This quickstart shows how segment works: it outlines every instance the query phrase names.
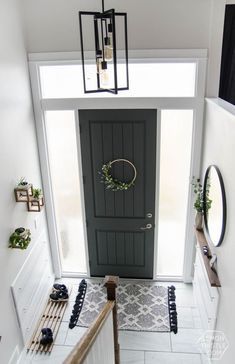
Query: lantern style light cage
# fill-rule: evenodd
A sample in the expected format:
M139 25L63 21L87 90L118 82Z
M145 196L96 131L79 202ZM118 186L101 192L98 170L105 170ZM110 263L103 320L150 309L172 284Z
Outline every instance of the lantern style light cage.
M128 59L127 19L127 13L117 13L114 9L104 10L104 0L102 0L102 12L79 11L79 19L81 46L82 66L83 72L84 92L87 93L108 92L116 94L121 90L129 90ZM87 58L84 49L88 50L91 46L94 50L94 55L93 59ZM123 52L122 59L118 63L117 56L117 44Z

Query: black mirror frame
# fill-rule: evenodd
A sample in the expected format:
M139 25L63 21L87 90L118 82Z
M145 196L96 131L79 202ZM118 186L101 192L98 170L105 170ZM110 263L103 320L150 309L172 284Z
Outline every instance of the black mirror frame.
M219 169L216 165L210 165L207 169L205 174L203 188L203 199L204 211L206 211L205 197L207 181L210 171L212 167L214 168L218 176L221 190L222 204L222 210L223 208L222 215L222 225L221 230L220 237L217 243L213 242L211 239L208 225L207 214L204 214L204 219L206 234L209 241L213 246L217 247L221 245L225 234L226 223L227 217L227 211L226 198L224 185L223 180L221 173ZM212 203L213 205L213 200Z

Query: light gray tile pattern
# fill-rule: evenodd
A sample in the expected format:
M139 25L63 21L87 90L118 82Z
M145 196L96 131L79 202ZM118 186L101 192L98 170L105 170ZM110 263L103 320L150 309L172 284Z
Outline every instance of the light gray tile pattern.
M68 329L67 336L65 341L65 345L75 346L79 341L85 333L87 330L87 328L75 327L72 329Z
M181 328L194 328L194 320L191 307L179 307L177 308L178 318L178 327Z
M195 307L195 303L192 290L188 288L186 289L176 289L176 299L177 307Z
M180 329L180 327L177 334L171 333L172 346L172 350L173 352L194 353L200 353L200 349L201 349L200 345L198 342L199 339L203 333L204 332L200 329Z
M144 351L137 351L125 350L121 350L120 353L120 358L121 364L144 364Z
M197 341L202 333L199 313L195 305L193 298L192 285L188 284L167 282L157 282L161 285L167 286L173 284L176 286L176 297L179 325L179 330L178 334L168 333L121 331L119 333L119 340L121 351L121 364L208 364L207 357L199 355L199 349ZM79 283L81 279L68 279L60 281L68 285L72 286L72 291L69 304L66 311L51 355L33 354L29 354L23 353L21 360L19 364L62 364L62 362L88 329L76 327L72 330L68 328L69 320L76 296Z
M124 331L120 331L119 334L119 341L121 349L134 350L144 350L144 351L148 350L155 351L153 350L165 351L169 351L171 350L170 339L170 333L143 332Z
M201 359L199 354L172 353L152 352L146 352L145 355L145 364L179 364L177 363L184 364L201 364Z

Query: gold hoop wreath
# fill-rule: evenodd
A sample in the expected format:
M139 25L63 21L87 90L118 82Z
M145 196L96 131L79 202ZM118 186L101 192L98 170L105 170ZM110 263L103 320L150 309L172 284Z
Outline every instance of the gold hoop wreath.
M101 172L99 172L101 175L101 182L105 184L107 189L110 189L111 191L126 190L133 186L137 176L137 172L136 168L133 163L126 159L116 159L112 161L110 161L102 166L102 168ZM111 170L113 163L124 162L130 165L133 169L134 173L133 177L131 181L127 182L120 181L112 177L111 172Z

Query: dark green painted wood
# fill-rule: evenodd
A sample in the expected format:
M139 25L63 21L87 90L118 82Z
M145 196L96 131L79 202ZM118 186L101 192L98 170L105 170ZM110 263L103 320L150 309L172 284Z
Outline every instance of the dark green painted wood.
M90 268L91 276L117 275L121 277L153 278L154 232L155 210L155 183L156 161L156 110L144 110L79 110L79 121L81 125L81 144L83 173L86 178L84 186ZM104 163L119 158L129 159L137 168L137 178L134 186L125 191L114 192L106 189L105 185L101 183L99 173ZM131 180L133 173L133 169L124 163L116 163L112 169L112 174L115 178L127 181ZM149 223L153 225L153 229L144 231L139 229ZM151 219L146 217L147 212L153 214Z

